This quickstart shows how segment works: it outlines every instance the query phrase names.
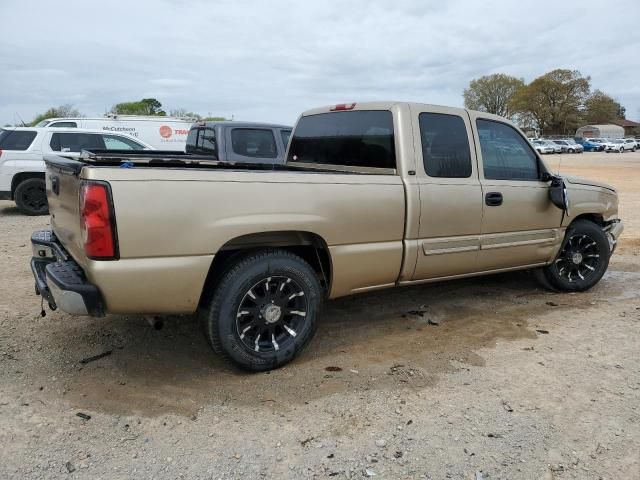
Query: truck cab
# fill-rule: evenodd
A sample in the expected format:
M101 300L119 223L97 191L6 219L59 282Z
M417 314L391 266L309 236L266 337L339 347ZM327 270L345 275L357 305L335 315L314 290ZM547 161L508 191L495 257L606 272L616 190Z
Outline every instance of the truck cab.
M248 122L222 121L209 122L209 121L195 123L191 128L187 137L186 152L189 153L209 155L220 161L255 163L280 164L284 163L284 159L292 129L290 126Z

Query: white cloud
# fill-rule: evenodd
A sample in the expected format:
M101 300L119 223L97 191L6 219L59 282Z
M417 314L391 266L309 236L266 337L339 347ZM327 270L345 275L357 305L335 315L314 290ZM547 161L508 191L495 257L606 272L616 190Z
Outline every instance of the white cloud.
M622 101L631 117L640 113L637 48L640 43L640 3L636 0L611 0L605 12L624 12L615 16L615 25L601 20L602 4L587 1L565 2L542 0L526 7L514 1L332 0L321 2L301 2L293 0L254 1L112 1L98 12L92 2L65 0L65 7L43 0L31 2L1 2L0 15L4 22L0 34L0 124L12 122L16 112L27 119L55 104L73 103L85 114L100 114L118 102L156 96L167 109L183 107L191 111L231 116L237 119L293 123L301 111L323 104L376 99L412 100L457 106L462 104L462 90L472 78L500 71L530 80L554 68L572 68L592 77L592 84Z

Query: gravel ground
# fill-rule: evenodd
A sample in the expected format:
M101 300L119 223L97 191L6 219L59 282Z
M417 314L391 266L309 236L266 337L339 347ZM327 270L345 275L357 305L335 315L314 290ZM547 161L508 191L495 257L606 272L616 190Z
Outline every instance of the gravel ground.
M300 358L285 368L266 374L247 374L229 367L210 351L192 318L167 318L163 330L155 330L139 317L111 316L101 320L71 317L55 311L42 318L29 267L31 231L47 226L47 217L22 217L11 202L0 201L0 478L332 478L448 479L625 479L640 478L640 154L589 154L546 157L554 166L562 158L562 171L611 182L621 190L621 213L627 229L604 279L589 293L555 294L542 291L526 272L380 292L329 302L323 313L318 335ZM84 364L83 359L108 352L104 357Z

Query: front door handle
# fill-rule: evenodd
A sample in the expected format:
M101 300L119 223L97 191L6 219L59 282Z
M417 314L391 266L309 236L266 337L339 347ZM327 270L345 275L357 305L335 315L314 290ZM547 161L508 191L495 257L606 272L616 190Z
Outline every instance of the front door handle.
M501 193L499 192L490 192L485 195L485 202L487 206L498 206L502 205L503 201L503 197Z

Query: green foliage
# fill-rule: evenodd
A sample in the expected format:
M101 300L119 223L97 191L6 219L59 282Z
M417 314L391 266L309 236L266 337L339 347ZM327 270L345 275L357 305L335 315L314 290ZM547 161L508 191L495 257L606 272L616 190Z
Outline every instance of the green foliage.
M205 117L201 120L206 121L227 121L231 120L224 117L207 116L209 117Z
M525 85L524 81L515 77L504 74L494 74L472 80L463 94L465 107L470 109L483 111L509 118L513 116L514 112L512 105L513 96Z
M75 118L84 116L70 104L65 104L58 107L51 107L46 111L38 115L30 122L29 126L34 126L43 120L50 118L61 118L70 117Z
M125 102L119 103L113 106L110 112L113 114L130 115L166 116L166 112L162 108L162 104L157 99L151 98L147 98L139 101Z
M625 112L625 108L611 97L600 90L596 89L585 102L585 106L584 117L585 123L598 124L604 124L619 118L624 118Z
M514 95L512 104L515 111L533 119L541 131L546 134L557 133L566 134L574 130L583 123L582 110L590 92L590 77L583 77L578 70L556 69L539 77L521 89Z

